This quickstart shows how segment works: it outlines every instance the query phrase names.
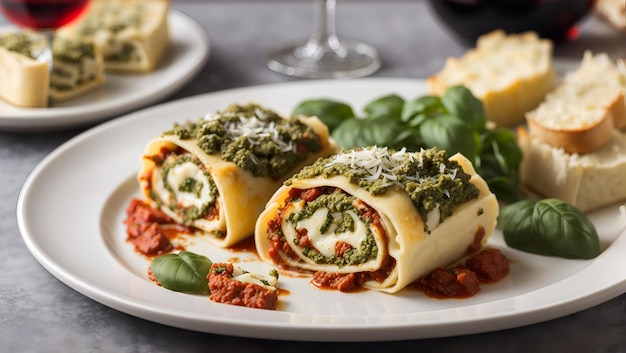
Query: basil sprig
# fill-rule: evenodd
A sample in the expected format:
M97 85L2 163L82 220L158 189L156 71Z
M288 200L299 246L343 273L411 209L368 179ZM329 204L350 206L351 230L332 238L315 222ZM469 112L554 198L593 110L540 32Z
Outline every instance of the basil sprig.
M393 149L405 148L410 151L418 151L422 148L435 148L447 151L449 155L459 152L471 161L479 174L483 177L500 201L508 203L524 199L518 188L518 170L522 155L511 130L506 128L488 128L483 104L465 86L457 86L449 89L441 96L426 95L407 101L395 94L386 95L370 101L363 108L364 116L357 117L352 108L348 104L325 98L302 101L294 110L293 114L303 114L317 117L328 126L332 136L341 147L348 149L356 147L376 146L386 146Z
M586 216L575 207L563 201L553 198L538 200L525 200L503 207L498 218L498 225L508 246L524 251L544 255L576 259L589 259L598 256L600 252L599 239L595 227Z
M160 256L152 260L151 265L151 269L153 274L157 280L163 287L174 291L192 293L208 293L209 291L207 276L212 265L212 262L207 257L190 252L183 251L179 253L172 253Z

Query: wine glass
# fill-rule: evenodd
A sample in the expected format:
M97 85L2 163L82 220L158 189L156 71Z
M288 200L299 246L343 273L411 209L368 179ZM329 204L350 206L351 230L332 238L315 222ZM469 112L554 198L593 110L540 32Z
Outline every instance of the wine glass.
M60 27L71 22L84 12L90 0L0 0L0 10L10 21L19 26L43 34L46 40L46 45L41 53L36 56L36 60L47 63L50 71L52 71L53 64L52 45L54 38L54 31Z
M558 45L576 39L579 33L580 21L593 12L594 0L514 0L480 1L438 0L429 0L428 2L437 18L461 41L469 45L474 45L477 38L481 35L496 29L501 29L508 33L514 33L528 31L535 31L540 37L550 39Z
M291 76L309 78L346 78L366 76L374 72L380 68L381 62L376 49L369 45L361 42L350 40L340 40L337 35L335 27L336 0L315 0L315 8L316 26L311 36L306 40L275 50L268 55L266 63L269 68L277 72Z

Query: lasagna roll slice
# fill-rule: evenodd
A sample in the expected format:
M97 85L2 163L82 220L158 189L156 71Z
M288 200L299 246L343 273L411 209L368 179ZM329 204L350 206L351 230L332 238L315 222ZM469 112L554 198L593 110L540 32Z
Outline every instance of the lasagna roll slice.
M283 117L256 104L238 105L234 104L222 111L208 115L194 122L188 122L184 125L176 124L173 129L150 141L142 158L142 168L138 177L144 197L152 206L161 210L177 222L190 227L195 233L205 237L218 246L228 247L252 235L256 219L273 193L284 181L305 165L312 163L319 157L336 153L336 143L329 137L327 127L316 117Z
M86 14L77 21L57 31L59 37L80 38L87 38L94 41L102 48L106 70L124 72L146 72L153 71L161 61L171 43L168 18L169 0L93 0L90 4Z
M46 107L49 101L56 102L62 102L83 94L105 83L104 67L102 55L99 49L93 42L78 40L71 40L56 38L53 44L53 50L54 64L51 72L46 62L39 60L39 56L43 54L46 43L43 37L31 31L24 30L20 31L10 31L0 34L0 97L13 105L27 107Z
M346 151L319 160L314 164L306 167L287 181L272 197L257 222L255 240L260 257L285 269L307 270L314 273L313 281L317 284L352 281L354 286L394 293L440 266L446 266L479 249L494 230L499 209L496 198L468 160L459 153L449 158L445 151L430 149L415 153L392 151L385 148L369 147Z

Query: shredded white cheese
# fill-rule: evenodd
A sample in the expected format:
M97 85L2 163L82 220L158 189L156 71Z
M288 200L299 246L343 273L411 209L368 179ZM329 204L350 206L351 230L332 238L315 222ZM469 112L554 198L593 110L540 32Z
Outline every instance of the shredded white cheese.
M325 166L329 167L335 164L343 164L351 168L354 173L358 175L363 175L363 179L367 181L381 180L383 187L394 185L404 188L404 186L398 179L398 175L402 175L406 179L420 183L429 182L435 183L437 181L432 177L421 177L418 170L414 175L409 175L402 171L404 162L408 159L412 163L417 162L419 168L423 168L423 149L416 153L407 152L405 147L398 151L391 151L386 147L380 147L374 146L356 150L351 150L347 152L339 154ZM456 176L457 172L456 168L450 171L449 176L454 180ZM439 171L443 174L448 166L442 163L439 167Z
M254 114L250 116L242 116L241 113L226 112L220 113L210 113L205 116L203 120L210 121L220 120L223 117L238 117L238 121L230 121L223 125L229 139L234 140L241 136L246 137L249 143L253 145L258 145L262 139L270 139L279 147L281 152L287 152L292 151L296 148L292 141L285 141L280 137L274 121L268 121L268 116L260 109L255 109Z

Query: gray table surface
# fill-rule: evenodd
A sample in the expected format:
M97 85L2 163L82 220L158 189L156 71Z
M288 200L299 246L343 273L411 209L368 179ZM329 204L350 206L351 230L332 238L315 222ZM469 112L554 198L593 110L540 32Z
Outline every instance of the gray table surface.
M453 337L390 342L308 343L242 338L209 334L175 328L147 321L112 309L76 292L46 271L29 252L22 240L16 221L16 201L23 183L35 166L48 154L64 142L89 128L83 127L40 133L0 131L0 304L0 352L129 352L240 351L261 352L295 350L303 352L358 350L370 349L403 352L428 351L454 352L467 351L498 352L626 352L626 298L624 294L607 302L582 311L546 322L507 330ZM205 28L211 39L210 59L198 76L164 101L231 88L297 80L270 71L263 64L263 55L277 45L307 36L312 27L311 18L313 8L310 1L196 1L173 0L173 7L193 17ZM423 1L345 1L338 4L337 27L341 37L365 40L380 50L384 64L374 77L424 78L440 69L446 57L460 55L468 48L453 39L431 14L428 6ZM579 58L585 49L608 52L615 56L626 57L626 37L613 31L592 16L584 22L581 37L576 41L556 48L556 56Z

